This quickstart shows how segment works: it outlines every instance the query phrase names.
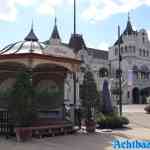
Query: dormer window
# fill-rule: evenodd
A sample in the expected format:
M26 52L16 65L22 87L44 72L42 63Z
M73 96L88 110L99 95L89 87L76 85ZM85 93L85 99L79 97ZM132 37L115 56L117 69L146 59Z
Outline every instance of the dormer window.
M143 50L143 54L144 58L146 56L145 53L146 55L144 48Z

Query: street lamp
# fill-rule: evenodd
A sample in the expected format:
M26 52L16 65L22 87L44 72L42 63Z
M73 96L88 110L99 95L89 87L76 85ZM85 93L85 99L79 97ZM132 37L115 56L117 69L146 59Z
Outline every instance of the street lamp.
M73 104L74 112L74 126L76 123L76 96L77 92L76 91L76 87L77 79L76 72L73 72L73 76L74 88L74 100Z
M119 56L119 107L120 117L122 114L122 91L121 78L122 74L121 67L121 60L122 62L121 51L120 47L121 41L120 31L120 27L118 24L118 42Z

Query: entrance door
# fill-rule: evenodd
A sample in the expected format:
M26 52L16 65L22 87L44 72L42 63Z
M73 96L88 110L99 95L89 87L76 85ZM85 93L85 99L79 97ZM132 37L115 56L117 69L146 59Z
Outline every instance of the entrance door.
M140 98L140 93L138 88L134 88L132 92L132 97L133 95L132 100L133 104L139 104Z

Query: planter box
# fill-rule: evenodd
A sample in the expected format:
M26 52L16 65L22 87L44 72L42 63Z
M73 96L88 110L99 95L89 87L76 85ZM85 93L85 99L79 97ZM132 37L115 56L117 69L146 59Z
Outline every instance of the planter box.
M19 127L15 129L17 141L20 142L22 142L26 141L31 140L32 136L32 130L29 128L25 128Z

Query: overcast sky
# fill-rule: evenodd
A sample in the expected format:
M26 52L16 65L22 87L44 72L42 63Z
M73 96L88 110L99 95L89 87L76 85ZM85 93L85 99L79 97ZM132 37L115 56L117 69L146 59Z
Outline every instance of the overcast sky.
M6 45L18 41L22 41L29 31L31 26L32 20L34 21L34 28L35 32L40 40L41 41L47 40L50 36L54 25L54 19L57 15L58 25L59 31L63 42L68 42L71 34L73 31L73 0L0 0L0 48L2 48ZM113 44L117 37L117 27L118 23L121 27L122 32L126 25L127 20L128 16L128 12L130 12L131 20L133 26L137 31L144 27L150 34L150 0L77 0L77 32L83 35L86 45L93 48L106 49Z

